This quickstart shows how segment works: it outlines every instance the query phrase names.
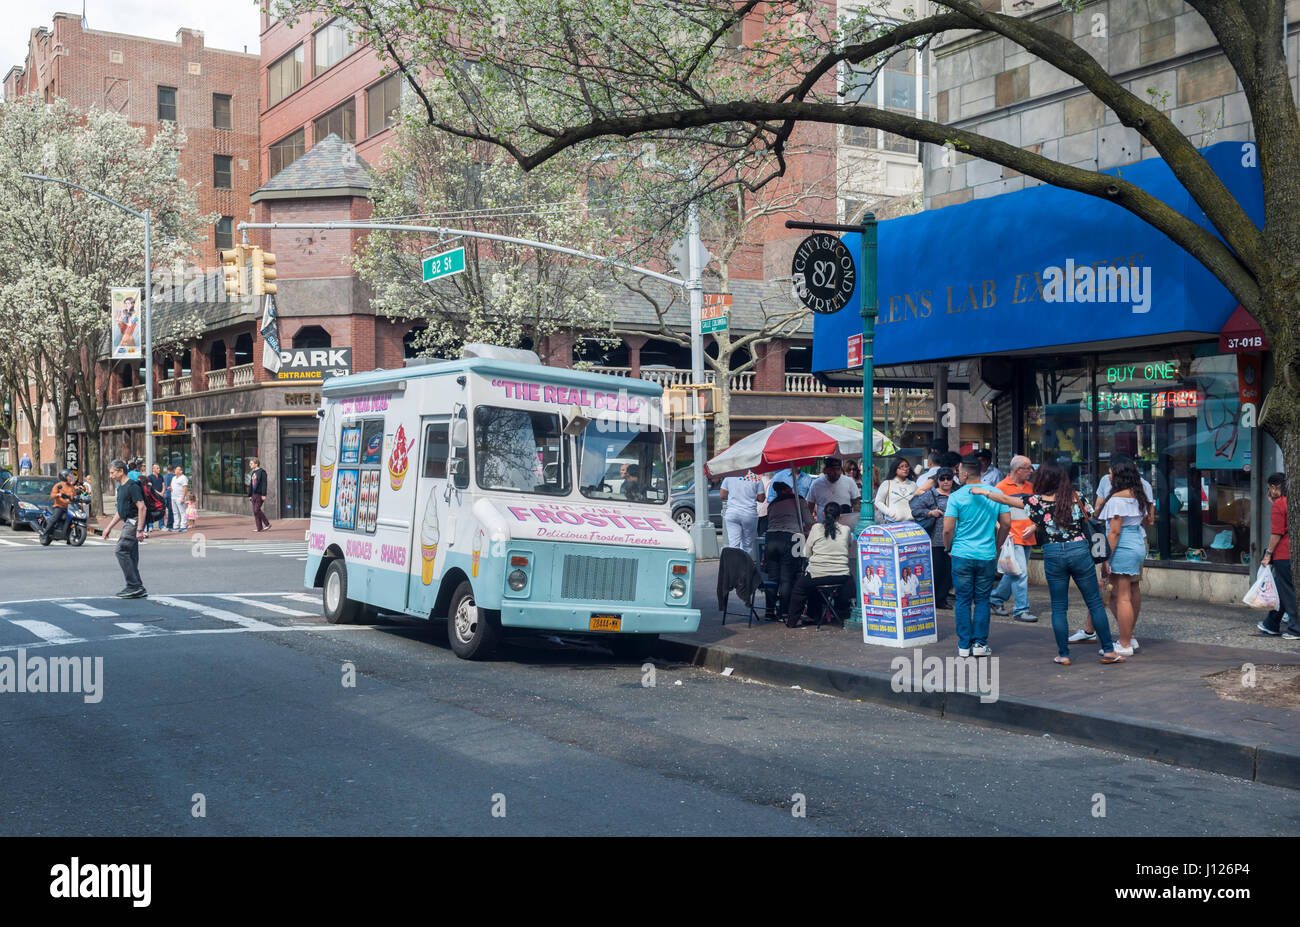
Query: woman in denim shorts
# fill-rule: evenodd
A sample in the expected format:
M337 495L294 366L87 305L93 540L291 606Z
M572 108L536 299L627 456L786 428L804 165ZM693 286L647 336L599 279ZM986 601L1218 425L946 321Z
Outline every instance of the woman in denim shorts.
M1154 522L1154 509L1147 500L1135 463L1126 460L1119 463L1112 471L1112 487L1098 516L1107 527L1111 556L1102 568L1103 577L1109 577L1114 587L1115 615L1119 630L1116 652L1128 657L1138 646L1133 634L1138 615L1134 596L1147 550L1144 525Z

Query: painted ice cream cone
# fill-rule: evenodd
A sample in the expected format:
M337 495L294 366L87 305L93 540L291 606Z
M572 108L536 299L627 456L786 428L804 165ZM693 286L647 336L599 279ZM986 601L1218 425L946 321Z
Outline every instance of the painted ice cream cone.
M332 405L326 415L324 426L324 435L318 459L318 468L320 489L319 494L319 503L322 508L329 507L332 481L338 453L337 420L335 409Z
M477 577L479 570L481 555L483 536L481 529L476 533L472 549L472 562L471 567L472 577Z
M420 536L422 559L422 581L424 585L430 585L432 581L435 560L440 536L437 515L436 490L432 487L426 503Z

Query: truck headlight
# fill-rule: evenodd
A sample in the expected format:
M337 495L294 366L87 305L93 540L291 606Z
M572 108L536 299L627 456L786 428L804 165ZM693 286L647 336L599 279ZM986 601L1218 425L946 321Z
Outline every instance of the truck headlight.
M687 591L686 583L681 578L674 578L671 582L669 588L669 595L673 598L679 599L685 596Z
M523 590L527 584L527 576L522 570L516 569L511 572L507 578L508 585L511 590L518 592Z

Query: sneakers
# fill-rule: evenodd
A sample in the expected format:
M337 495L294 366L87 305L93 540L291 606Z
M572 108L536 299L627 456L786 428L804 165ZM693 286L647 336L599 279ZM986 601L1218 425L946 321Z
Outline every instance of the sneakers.
M971 648L967 648L959 647L958 651L959 657L967 657L971 656Z
M1022 612L1019 612L1014 615L1014 620L1016 621L1028 623L1034 623L1038 621L1038 617L1026 611Z
M974 643L971 649L971 655L977 657L991 656L992 652L991 648L985 643Z
M140 598L147 597L147 590L143 587L136 588L138 589L128 591L127 594L122 596L124 598Z
M991 613L1000 616L1009 617L1011 613L1009 611L1005 602L998 602L996 603L990 602L990 607Z
M1259 631L1266 635L1276 637L1281 635L1281 631L1269 629L1262 620L1255 625Z
M1136 652L1139 648L1139 643L1137 639L1133 637L1130 642L1131 648Z
M129 587L125 587L114 595L117 597L124 598L128 597L132 594L133 590Z
M1068 639L1069 643L1086 642L1092 642L1098 639L1096 633L1087 631L1083 629L1077 629Z
M1124 647L1115 642L1113 651L1115 654L1126 657L1132 656L1134 652L1135 647ZM1103 656L1106 654L1102 651Z
M1289 629L1283 631L1280 636L1284 640L1300 640L1300 634Z

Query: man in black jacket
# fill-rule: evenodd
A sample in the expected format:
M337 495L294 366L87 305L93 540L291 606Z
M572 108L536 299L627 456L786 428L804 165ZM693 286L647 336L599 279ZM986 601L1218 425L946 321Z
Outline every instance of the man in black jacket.
M256 458L250 458L249 463L250 470L249 491L255 522L255 530L259 532L271 528L269 520L263 511L262 507L267 491L267 473L260 465L260 461Z

